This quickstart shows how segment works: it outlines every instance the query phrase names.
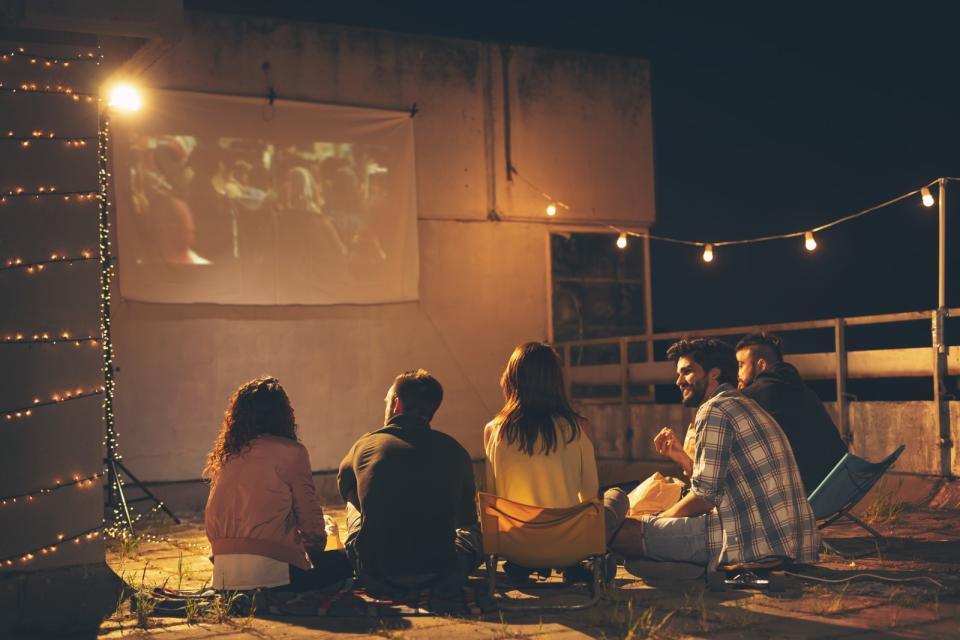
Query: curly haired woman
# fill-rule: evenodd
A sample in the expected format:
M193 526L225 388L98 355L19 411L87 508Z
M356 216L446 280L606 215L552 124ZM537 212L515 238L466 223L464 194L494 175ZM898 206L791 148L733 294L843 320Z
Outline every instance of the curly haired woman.
M351 576L351 568L343 551L324 551L326 540L324 516L316 498L308 452L298 440L294 413L286 392L274 377L261 377L240 386L230 398L218 436L202 476L212 481L205 512L206 533L211 545L214 564L212 587L224 590L244 590L258 588L284 588L298 591L320 588Z

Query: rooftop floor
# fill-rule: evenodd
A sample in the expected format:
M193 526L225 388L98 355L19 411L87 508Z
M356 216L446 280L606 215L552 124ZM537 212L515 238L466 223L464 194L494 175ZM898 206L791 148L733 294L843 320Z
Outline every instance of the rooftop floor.
M190 625L182 619L150 617L147 629L140 629L126 602L101 626L100 639L129 638L348 638L372 635L390 638L587 638L923 638L960 637L960 510L906 507L889 522L874 524L888 539L888 545L878 551L872 541L850 525L831 527L828 537L843 553L870 554L854 560L833 555L823 556L823 562L802 572L825 580L840 580L865 573L896 579L930 577L909 582L885 582L870 577L837 583L819 582L788 576L786 593L777 594L743 591L716 593L705 590L700 580L666 586L649 585L619 569L614 589L609 589L597 606L584 612L535 615L510 613L465 617L322 618L314 617L227 618L225 622L204 621ZM107 562L131 584L197 588L210 581L211 569L201 518L196 514L177 527L161 521L149 531L166 541L143 541L134 546L111 545ZM343 511L327 511L338 520L343 529Z

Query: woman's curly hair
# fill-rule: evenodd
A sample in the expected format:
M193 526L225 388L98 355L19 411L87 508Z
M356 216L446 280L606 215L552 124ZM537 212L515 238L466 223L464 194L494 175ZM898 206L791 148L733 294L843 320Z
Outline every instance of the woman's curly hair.
M254 439L262 435L271 435L298 440L293 408L285 391L275 377L260 377L241 385L230 398L217 439L209 455L203 473L204 478L214 480L228 460L248 448Z

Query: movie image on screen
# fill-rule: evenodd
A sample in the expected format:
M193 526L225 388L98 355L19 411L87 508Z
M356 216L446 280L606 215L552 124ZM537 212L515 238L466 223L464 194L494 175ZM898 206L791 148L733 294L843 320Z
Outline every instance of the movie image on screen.
M160 91L148 94L144 114L114 126L113 144L118 222L121 294L128 299L159 302L241 304L319 304L372 303L417 299L417 245L412 123L408 113L297 102L278 101L267 111L264 100Z

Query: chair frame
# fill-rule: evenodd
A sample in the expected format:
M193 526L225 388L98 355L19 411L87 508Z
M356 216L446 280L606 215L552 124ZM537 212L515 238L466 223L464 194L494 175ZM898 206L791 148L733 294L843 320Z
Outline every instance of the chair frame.
M600 555L593 555L586 558L590 565L591 573L591 581L588 586L589 594L589 599L581 603L562 605L536 604L530 605L520 604L518 600L505 595L500 598L497 597L496 573L500 556L493 554L489 554L485 556L488 587L488 594L499 610L506 611L541 612L554 612L573 611L589 609L597 604L603 592L603 574L604 558ZM522 586L523 589L553 589L568 588L572 586L565 583L547 582L540 582ZM508 602L509 606L501 606Z
M822 522L818 522L818 529L822 531L840 519L844 518L863 529L871 535L877 545L886 544L886 538L876 530L850 512L884 476L897 460L905 449L907 445L902 445L881 461L873 464L886 465L882 473L867 487L858 487L860 493L855 498L847 500L845 505L834 513L824 518ZM830 480L842 465L845 470L848 459L853 454L847 453L840 460L835 467L810 495L807 499L812 501ZM845 555L821 538L821 546L827 551L843 557Z

